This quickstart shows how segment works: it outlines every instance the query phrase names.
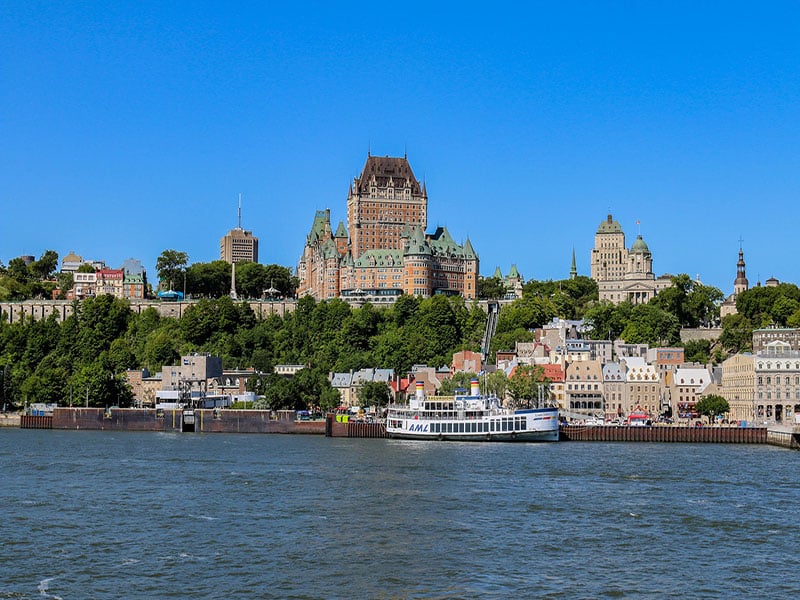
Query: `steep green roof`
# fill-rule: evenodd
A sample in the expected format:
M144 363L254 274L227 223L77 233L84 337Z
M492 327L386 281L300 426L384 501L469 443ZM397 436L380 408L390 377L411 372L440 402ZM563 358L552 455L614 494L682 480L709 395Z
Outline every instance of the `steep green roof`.
M354 267L369 267L373 266L382 267L398 267L403 265L403 252L399 250L391 250L369 250L363 253L354 262Z
M511 269L508 276L509 279L516 278L521 278L521 276L517 268L516 264L512 264Z
M465 259L475 260L478 258L469 238L468 237L463 247L464 255Z
M603 233L622 233L622 229L618 221L614 220L613 219L611 214L609 214L606 220L600 223L597 232L598 234Z
M339 238L347 238L348 234L344 224L341 220L337 227L337 229L334 237Z
M502 271L501 270L499 266L497 266L492 276L493 278L502 279L503 279Z
M405 254L410 255L426 255L430 256L432 253L431 247L427 241L421 227L416 227L412 233Z
M330 214L329 210L317 210L315 215L311 230L308 237L308 242L313 243L321 239L326 229L326 225L329 229Z

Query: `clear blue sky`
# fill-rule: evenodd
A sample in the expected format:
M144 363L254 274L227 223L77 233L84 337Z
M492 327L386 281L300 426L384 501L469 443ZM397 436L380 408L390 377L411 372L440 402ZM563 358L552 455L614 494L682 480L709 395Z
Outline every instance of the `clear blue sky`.
M243 194L243 225L260 237L260 261L295 267L316 210L330 207L334 223L346 219L346 190L368 154L407 155L418 177L427 180L430 230L445 224L458 241L471 238L485 276L516 263L526 279L566 278L574 245L580 274L588 274L593 235L609 209L624 227L629 248L636 238L636 220L654 256L655 273L688 273L731 293L741 235L751 284L772 277L800 283L798 220L800 179L800 9L796 3L674 2L402 3L44 2L6 0L0 4L0 261L53 248L61 257L72 251L118 268L126 257L141 258L153 280L155 259L167 247L188 252L191 262L217 260L219 238L236 223L237 196Z

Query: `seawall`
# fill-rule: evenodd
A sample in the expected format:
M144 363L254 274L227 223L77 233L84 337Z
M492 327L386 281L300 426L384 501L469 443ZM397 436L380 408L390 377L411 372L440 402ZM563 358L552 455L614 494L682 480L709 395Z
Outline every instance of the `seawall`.
M625 426L591 426L569 425L560 427L560 439L564 441L611 441L695 443L721 443L762 444L767 443L767 428L657 426L647 427Z
M177 410L157 411L153 409L112 409L107 411L101 408L56 408L52 416L52 429L69 430L155 431L159 432L188 431L211 433L263 433L324 434L325 426L324 421L296 421L292 419L275 419L269 410L227 410L195 409L193 423L184 423L183 411Z

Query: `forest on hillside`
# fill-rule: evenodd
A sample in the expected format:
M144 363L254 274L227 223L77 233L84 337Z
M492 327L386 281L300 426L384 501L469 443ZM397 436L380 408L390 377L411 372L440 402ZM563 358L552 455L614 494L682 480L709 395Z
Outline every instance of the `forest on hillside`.
M248 305L225 296L194 302L180 319L162 317L152 308L134 315L126 301L105 295L75 303L75 313L60 324L55 318L10 324L5 316L0 317L0 402L7 408L33 402L88 404L95 406L127 405L132 397L122 374L127 369L148 368L152 373L194 351L222 356L224 368L252 368L268 374L276 364L301 364L307 367L292 389L280 390L284 383L267 376L254 380L259 393L268 393L278 402L281 393L291 396L289 404L300 407L311 399L330 396L329 373L370 367L389 368L404 376L416 363L437 367L449 365L454 352L465 349L479 352L486 323L486 313L478 304L459 297L436 296L426 299L402 295L393 306L378 308L368 304L356 309L337 299L317 302L308 296L299 300L295 312L259 320ZM532 341L535 329L557 317L586 320L592 339L623 339L627 342L669 346L680 345L680 328L718 325L722 292L681 275L673 278L674 285L645 305L598 303L596 285L590 278L526 283L522 298L503 306L490 350L512 349L517 341ZM738 313L722 319L722 335L716 344L702 340L685 344L687 361L719 362L732 353L751 350L753 328L772 326L800 327L800 289L791 283L770 287L755 287L739 295L737 302Z

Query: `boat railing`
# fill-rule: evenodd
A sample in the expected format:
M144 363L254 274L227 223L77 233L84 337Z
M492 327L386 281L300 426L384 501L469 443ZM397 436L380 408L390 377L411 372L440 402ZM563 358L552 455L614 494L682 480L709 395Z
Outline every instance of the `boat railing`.
M508 416L514 414L504 409L490 409L471 411L466 411L480 414L466 414L462 411L450 411L446 412L421 410L401 409L392 408L386 418L416 418L424 420L460 421L469 420L474 420L479 418L497 416Z

